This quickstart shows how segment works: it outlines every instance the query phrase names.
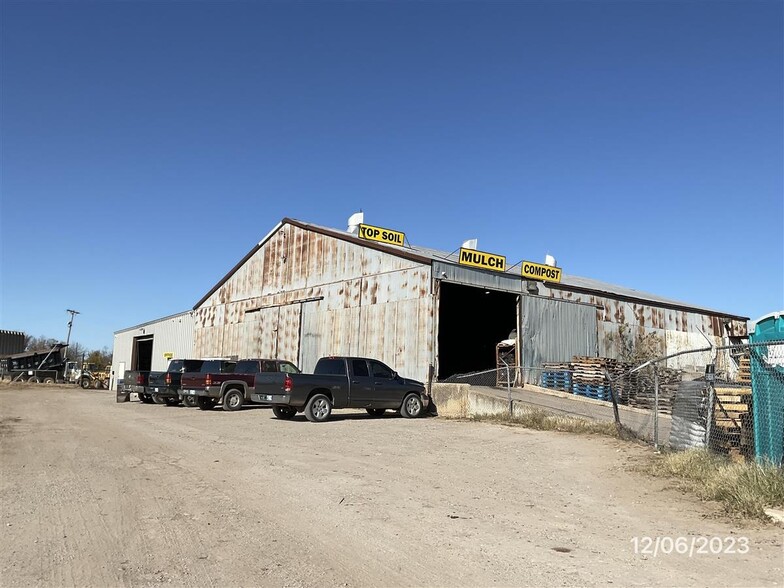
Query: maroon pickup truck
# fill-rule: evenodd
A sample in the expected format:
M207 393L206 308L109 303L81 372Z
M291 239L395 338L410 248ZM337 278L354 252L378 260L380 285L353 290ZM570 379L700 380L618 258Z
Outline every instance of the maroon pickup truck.
M255 375L259 373L276 372L299 374L300 370L291 362L274 359L242 359L237 362L232 373L208 372L191 372L183 374L180 393L184 397L195 397L197 406L203 410L210 410L220 403L225 411L235 411L241 409L244 404L250 404L254 403L251 396L254 391L255 381Z

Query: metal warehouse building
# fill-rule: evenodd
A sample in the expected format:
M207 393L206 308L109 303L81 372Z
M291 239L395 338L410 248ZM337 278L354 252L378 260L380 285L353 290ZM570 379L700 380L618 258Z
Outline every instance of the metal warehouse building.
M668 353L705 346L706 339L715 344L734 342L747 336L747 318L706 309L585 278L564 275L559 284L525 279L513 270L498 272L459 265L457 255L415 246L395 246L359 238L356 234L286 218L281 221L188 312L115 332L113 368L121 378L124 369L164 369L170 356L213 357L271 357L294 361L305 371L312 370L319 357L329 355L361 355L380 359L406 376L426 381L431 371L435 378L495 367L495 346L516 330L516 364L528 367L571 359L575 355L617 357L616 338L623 325L637 333L656 333ZM688 368L677 357L670 366Z

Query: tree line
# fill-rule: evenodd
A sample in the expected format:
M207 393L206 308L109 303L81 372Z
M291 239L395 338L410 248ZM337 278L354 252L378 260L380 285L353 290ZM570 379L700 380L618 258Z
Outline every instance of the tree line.
M69 346L66 350L66 358L70 361L82 362L83 357L85 362L94 364L99 367L111 366L112 354L108 347L104 347L99 350L90 350L85 346L77 342L70 342ZM59 340L43 336L36 337L29 335L25 335L25 351L42 351L51 349L52 346L60 342Z

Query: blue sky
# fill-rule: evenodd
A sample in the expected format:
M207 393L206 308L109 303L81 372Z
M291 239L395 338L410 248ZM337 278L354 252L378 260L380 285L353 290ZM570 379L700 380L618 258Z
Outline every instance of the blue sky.
M68 307L79 310L72 337L88 347L111 346L113 331L190 308L283 216L344 229L349 214L362 207L368 223L404 230L412 243L452 251L466 238L479 238L479 249L538 261L551 252L567 274L590 277L753 318L784 307L784 105L783 10L780 0L629 2L181 2L2 2L2 128L0 328L65 339Z

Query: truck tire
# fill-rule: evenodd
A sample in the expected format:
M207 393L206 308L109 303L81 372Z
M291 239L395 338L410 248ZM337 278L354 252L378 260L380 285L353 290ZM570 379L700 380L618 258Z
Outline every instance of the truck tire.
M293 418L296 414L296 409L292 407L288 406L274 406L273 411L274 415L279 419L285 420L289 420Z
M415 418L421 415L423 407L422 401L419 395L415 393L409 393L404 399L400 409L401 416L408 418Z
M309 399L305 408L305 415L308 420L312 422L323 422L327 420L331 414L332 408L332 403L328 396L324 394L316 394Z
M193 396L183 396L182 398L182 402L184 406L189 407L196 407L197 405L197 397Z
M103 387L103 382L99 379L96 378L93 383L93 387L96 389L102 389Z
M151 404L153 403L153 399L152 398L149 394L139 393L138 394L139 400L143 403L147 404Z
M203 396L199 396L196 400L196 404L200 410L211 410L215 407L216 401L211 398Z
M43 380L44 385L45 384L54 384L55 382L54 378L48 377Z
M89 389L91 387L91 383L89 378L83 378L80 380L80 384L81 388L85 389Z
M369 415L376 418L381 417L385 413L385 409L383 408L367 408L366 410Z
M224 394L223 403L223 410L228 411L236 411L242 408L244 401L244 395L241 390L234 388L229 390Z
M152 401L156 404L164 404L165 402L164 398L157 394L152 394L151 397L152 397Z
M164 397L163 399L165 404L168 406L177 406L181 403L178 397Z
M31 376L27 381L30 383L39 383L39 379L35 376Z

